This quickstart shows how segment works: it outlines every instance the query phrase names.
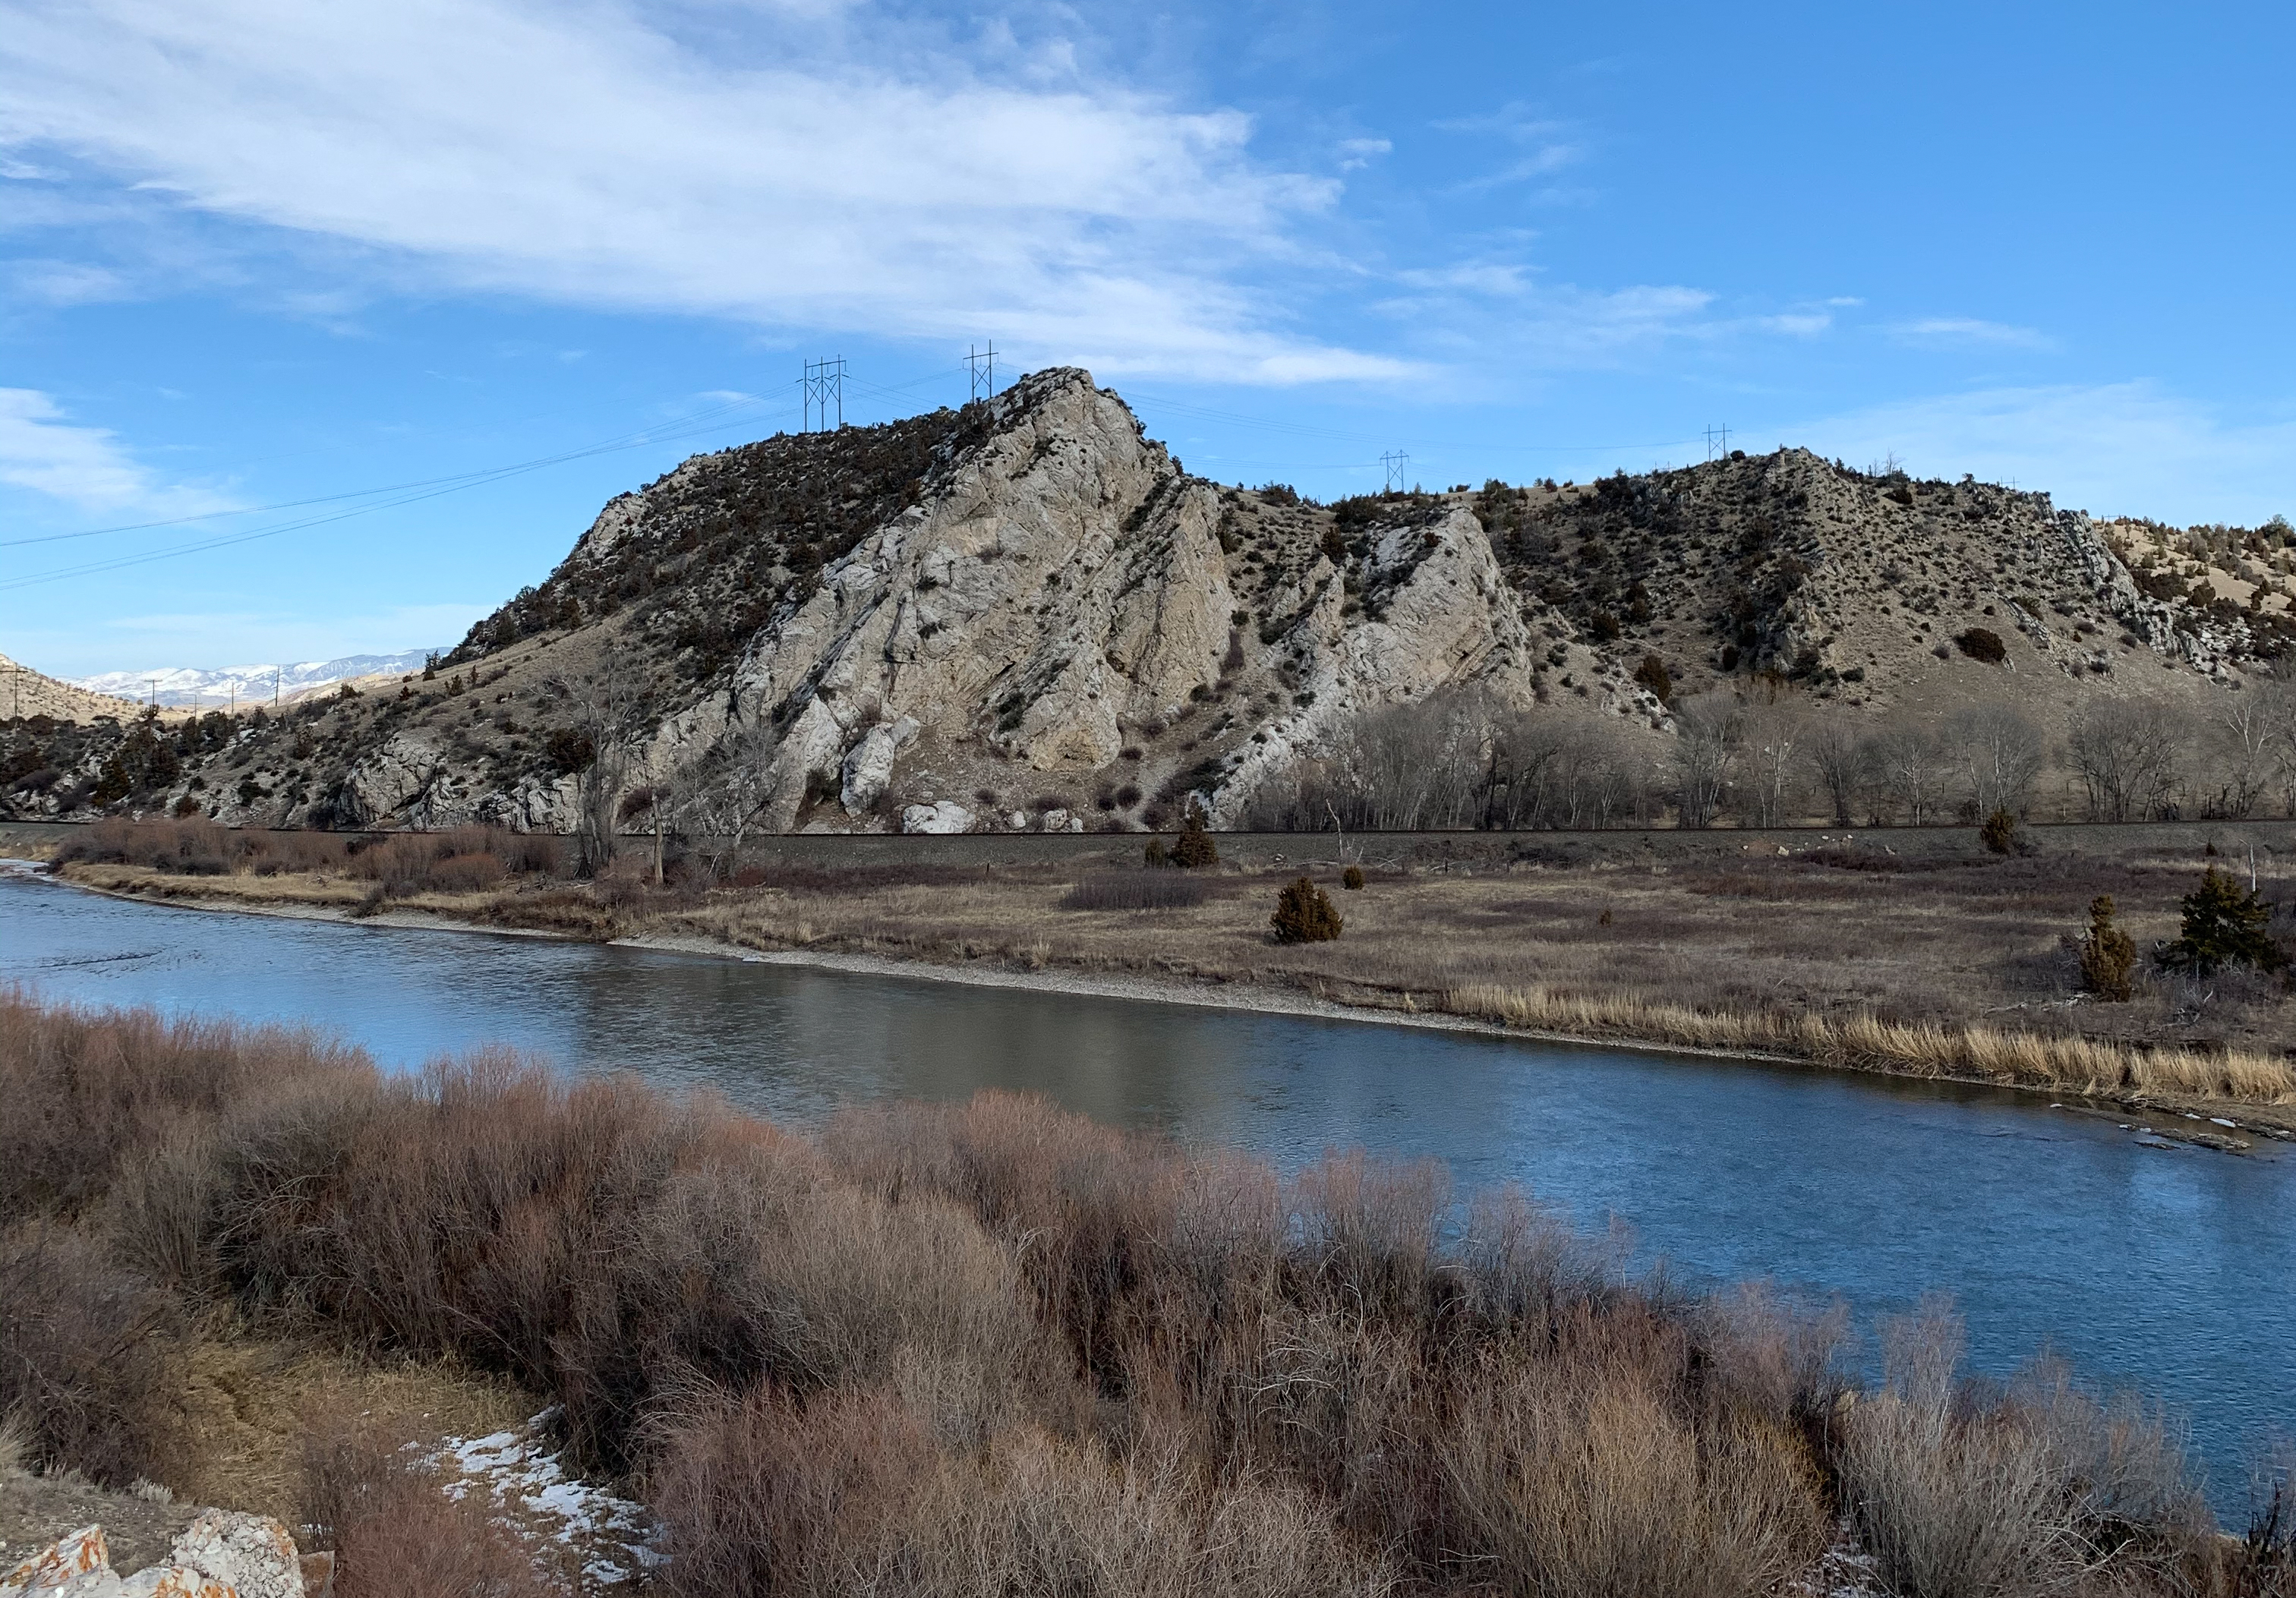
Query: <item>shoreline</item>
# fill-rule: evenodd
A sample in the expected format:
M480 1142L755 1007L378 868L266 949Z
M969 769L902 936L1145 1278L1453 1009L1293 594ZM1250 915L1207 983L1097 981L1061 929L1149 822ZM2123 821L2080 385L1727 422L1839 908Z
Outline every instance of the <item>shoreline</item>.
M2296 1143L2296 1113L2281 1123L2256 1112L2276 1108L2226 1100L2096 1094L1945 1072L1918 1072L1777 1052L1712 1046L1620 1036L1598 1037L1516 1025L1451 1012L1350 1004L1310 992L1264 984L1220 984L1135 974L1098 975L1047 969L1021 970L985 962L962 963L837 950L753 948L720 939L690 934L640 933L599 940L547 929L498 926L424 907L382 910L361 916L331 905L277 900L257 902L200 894L155 896L78 880L34 861L6 860L0 866L123 902L335 923L597 944L748 963L972 987L1122 1000L1220 1011L1454 1032L1543 1045L1765 1067L1998 1091L2071 1113L2110 1119L2132 1111L2173 1121L2202 1122L2212 1129L2129 1125L2130 1132L2231 1155L2252 1151L2241 1134Z

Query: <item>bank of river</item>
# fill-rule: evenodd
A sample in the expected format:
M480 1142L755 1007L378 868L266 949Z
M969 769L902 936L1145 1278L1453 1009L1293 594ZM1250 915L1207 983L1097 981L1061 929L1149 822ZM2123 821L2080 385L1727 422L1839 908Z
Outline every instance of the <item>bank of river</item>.
M321 1025L398 1067L489 1042L527 1049L575 1070L625 1068L663 1086L711 1088L762 1114L811 1121L843 1103L891 1096L961 1098L990 1086L1037 1091L1095 1118L1300 1162L1333 1145L1446 1161L1463 1187L1516 1179L1589 1230L1618 1225L1636 1258L1702 1282L1771 1278L1784 1292L1846 1297L1865 1323L1933 1290L1953 1292L1969 1316L1974 1362L1997 1373L2050 1344L2096 1383L2133 1382L2188 1415L2222 1506L2235 1511L2243 1459L2270 1430L2295 1433L2296 1158L2268 1142L2245 1158L2153 1143L2136 1127L2058 1110L2029 1094L1759 1063L1721 1063L1299 1013L1255 1013L1107 995L952 984L883 972L692 956L680 951L233 914L124 902L20 875L0 882L0 975L60 999Z

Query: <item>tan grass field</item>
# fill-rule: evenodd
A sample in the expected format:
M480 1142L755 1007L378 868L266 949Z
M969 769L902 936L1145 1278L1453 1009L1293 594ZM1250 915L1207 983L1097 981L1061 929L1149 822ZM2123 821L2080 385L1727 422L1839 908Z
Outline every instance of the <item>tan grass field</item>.
M2296 1006L2284 977L2236 971L2198 980L2148 970L2130 1003L2101 1004L2081 990L2070 943L2096 894L2112 894L2140 950L2177 934L2178 901L2210 861L2182 845L2062 845L2023 857L1808 843L1796 852L1763 841L1642 856L1620 849L1559 864L1487 857L1373 868L1364 890L1343 890L1335 861L1308 866L1346 918L1337 942L1279 946L1267 924L1277 890L1301 864L1224 865L1194 875L1201 902L1142 911L1064 908L1078 881L1135 870L1130 841L1087 856L1029 863L775 864L743 871L741 887L652 886L648 861L636 851L604 881L578 884L534 873L486 890L438 891L409 880L388 907L461 922L594 938L649 937L738 949L867 955L1008 972L1133 978L1195 988L1286 991L1367 1010L1446 1014L1553 1036L1804 1059L1830 1066L1980 1081L2138 1103L2238 1103L2258 1123L2296 1127ZM78 861L61 868L68 879L107 891L242 907L357 914L382 907L373 881L348 869L190 875L139 865ZM2264 897L2290 897L2267 873Z

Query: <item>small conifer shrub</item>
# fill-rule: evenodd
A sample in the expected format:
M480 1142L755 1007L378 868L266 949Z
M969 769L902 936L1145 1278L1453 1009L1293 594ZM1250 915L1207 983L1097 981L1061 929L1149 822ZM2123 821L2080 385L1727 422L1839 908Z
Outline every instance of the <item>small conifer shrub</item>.
M2111 896L2099 896L2091 902L2089 929L2078 946L2083 987L2106 1002L2126 1002L2133 996L2133 974L2137 955L2133 940L2114 923L2115 905Z
M1361 890L1365 885L1365 875L1360 866L1356 865L1349 865L1342 873L1342 887L1349 890Z
M2022 842L2016 816L2005 807L1994 811L1980 826L1980 834L1982 844L1991 853L2006 856L2022 852Z
M1999 664L2006 660L2007 652L2005 642L1997 634L1988 628L1972 627L1955 637L1954 643L1968 658L1988 664Z
M1654 653L1647 653L1636 669L1633 680L1648 690L1662 703L1669 703L1673 687L1671 676L1662 660Z
M2161 950L2160 962L2164 968L2204 977L2227 965L2245 965L2262 971L2277 970L2285 958L2267 930L2271 908L2259 900L2252 889L2243 889L2234 876L2213 865L2206 869L2201 887L2180 901L2182 918L2180 936Z
M1179 834L1169 852L1170 864L1184 868L1196 868L1217 865L1218 857L1216 845L1208 830L1202 808L1193 801L1189 804Z
M1169 863L1165 845L1160 836L1152 836L1146 843L1144 853L1144 864L1149 869L1159 869L1166 867Z
M1276 942L1288 944L1332 940L1340 936L1344 923L1326 893L1304 875L1280 890L1277 907L1270 921Z

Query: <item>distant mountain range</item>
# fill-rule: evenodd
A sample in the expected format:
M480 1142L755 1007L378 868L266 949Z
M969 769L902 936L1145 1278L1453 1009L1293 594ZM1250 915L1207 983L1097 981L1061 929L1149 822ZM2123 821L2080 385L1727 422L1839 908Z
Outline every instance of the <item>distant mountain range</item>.
M447 652L443 646L384 654L361 654L314 662L252 664L216 668L178 668L104 673L71 680L76 686L95 692L168 707L228 708L234 701L242 706L294 699L349 679L382 674L400 675L422 670L428 656Z

